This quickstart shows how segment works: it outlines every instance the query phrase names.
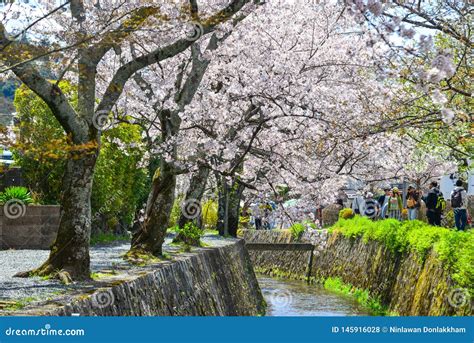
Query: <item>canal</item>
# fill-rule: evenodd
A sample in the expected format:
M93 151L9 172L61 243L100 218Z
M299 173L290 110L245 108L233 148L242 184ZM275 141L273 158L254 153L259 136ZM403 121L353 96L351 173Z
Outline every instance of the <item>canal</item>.
M257 275L261 290L267 303L267 316L352 316L371 315L351 298L331 292L318 285L309 285L303 281L269 277L265 275Z

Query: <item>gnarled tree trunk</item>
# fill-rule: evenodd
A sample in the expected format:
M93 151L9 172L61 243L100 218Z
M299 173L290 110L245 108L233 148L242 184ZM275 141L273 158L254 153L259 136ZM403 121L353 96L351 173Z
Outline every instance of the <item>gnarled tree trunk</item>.
M153 179L152 188L148 198L145 216L145 221L141 225L138 231L133 234L132 245L129 253L133 255L134 252L149 253L158 256L162 256L162 247L166 234L175 197L176 177L176 171L173 165L161 159L160 164L160 168L156 171ZM168 137L172 137L178 132L181 120L177 112L167 110L163 110L159 114L162 132L162 142L166 141ZM175 160L177 156L177 147L174 145L171 152L172 159Z
M190 184L188 189L184 200L185 204L199 204L200 209L199 213L196 213L196 217L192 214L186 212L188 211L182 211L178 223L179 227L183 227L188 223L194 221L198 227L202 227L202 205L201 203L207 182L209 174L209 168L202 166L192 176L190 180Z
M152 186L152 190L149 197L146 210L145 221L141 226L139 231L136 232L133 237L131 251L141 251L150 253L156 256L162 255L162 245L164 241L169 222L171 212L175 197L176 175L169 164L162 160L160 169L155 175Z
M218 182L218 221L217 227L219 234L223 236L230 235L236 238L239 221L240 211L240 204L245 186L241 184L238 180L234 180L232 184L228 184L222 176Z
M39 275L49 275L58 272L67 272L69 277L75 280L85 280L90 279L90 266L89 247L91 227L90 219L91 217L91 208L90 199L93 179L94 169L97 158L97 153L72 158L68 160L63 182L63 190L61 208L61 216L58 234L56 239L52 246L48 260L35 270L17 274L17 276L28 276L32 274Z

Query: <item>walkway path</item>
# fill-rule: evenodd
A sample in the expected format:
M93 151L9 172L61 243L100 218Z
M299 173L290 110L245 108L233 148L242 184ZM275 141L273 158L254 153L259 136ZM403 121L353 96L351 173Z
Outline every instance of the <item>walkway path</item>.
M40 250L4 250L0 252L0 300L28 299L45 300L52 298L65 291L79 287L83 288L83 285L70 285L66 286L55 280L45 280L39 277L27 278L16 278L12 276L18 272L33 269L47 259L50 251ZM92 272L115 269L121 269L130 267L129 263L123 260L121 256L128 251L130 244L128 242L102 246L92 247L90 252L91 256L91 268ZM218 236L207 235L203 238L203 242L210 246L214 247L228 244L232 239L223 239ZM168 237L165 242L164 251L169 252L176 252L180 248L170 245L171 237Z

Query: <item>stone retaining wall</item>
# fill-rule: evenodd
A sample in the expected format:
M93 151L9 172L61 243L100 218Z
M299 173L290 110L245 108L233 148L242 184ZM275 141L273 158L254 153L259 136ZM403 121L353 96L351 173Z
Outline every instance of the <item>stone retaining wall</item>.
M316 278L323 279L329 277L341 277L345 282L370 291L371 295L379 297L384 305L387 305L389 310L402 315L432 316L453 315L471 315L471 300L467 291L456 287L443 265L436 257L434 252L430 251L424 259L415 252L403 253L393 252L379 242L375 241L364 242L361 238L349 239L341 235L333 234L328 240L327 249L314 260L313 274Z
M0 311L0 315L25 315L70 316L75 313L84 316L251 316L265 314L265 304L246 249L242 240L233 240L223 246L210 248L199 248L194 252L175 255L172 260L143 267L134 267L113 276L102 278L93 285L84 286L72 295L63 296L40 304L31 305L20 311L5 313Z
M59 225L60 213L60 207L44 205L38 206L21 206L19 203L10 205L0 206L0 249L29 249L48 250L56 237Z
M423 259L415 253L404 253L392 252L379 242L375 241L364 242L361 238L350 239L338 234L328 235L323 231L311 231L304 234L301 241L312 242L316 247L311 274L316 280L323 280L329 277L340 277L344 282L349 283L357 287L369 290L371 295L379 297L382 303L390 310L402 315L472 315L472 301L467 290L457 288L454 284L445 268L432 251ZM258 271L270 274L276 272L280 275L296 278L304 278L306 274L306 269L308 257L299 252L251 252L250 256ZM243 232L243 238L249 242L271 243L283 240L288 243L294 241L288 232L276 231L271 232L247 230Z

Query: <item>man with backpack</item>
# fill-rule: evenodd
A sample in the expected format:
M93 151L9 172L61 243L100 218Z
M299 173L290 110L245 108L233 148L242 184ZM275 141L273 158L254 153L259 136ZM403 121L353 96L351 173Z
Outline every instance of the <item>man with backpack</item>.
M426 213L429 224L435 226L441 226L441 217L442 213L445 208L446 203L443 196L438 187L438 183L436 181L432 181L430 184L428 193L423 199L426 205L427 209Z
M463 188L463 184L462 180L456 180L456 186L451 194L451 205L453 209L455 221L456 228L459 230L465 230L467 223L467 211L468 199L466 190Z

